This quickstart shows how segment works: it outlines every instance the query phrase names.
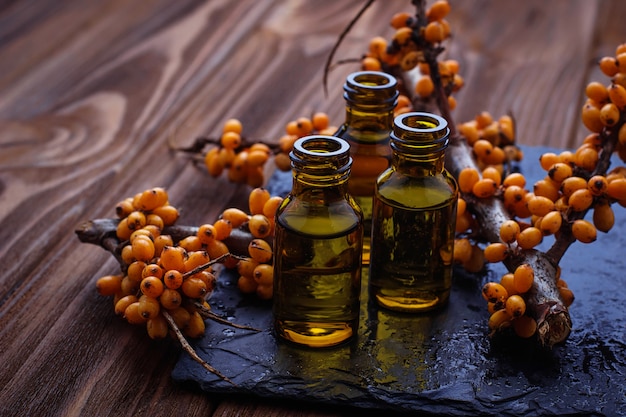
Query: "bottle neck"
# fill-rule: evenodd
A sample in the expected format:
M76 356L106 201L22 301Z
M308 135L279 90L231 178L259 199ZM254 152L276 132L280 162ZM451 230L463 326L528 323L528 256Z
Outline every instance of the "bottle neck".
M344 128L349 133L354 132L367 131L372 132L381 131L390 132L393 126L394 114L394 108L386 106L354 106L347 103L346 107Z
M293 181L292 194L297 195L310 195L320 196L320 189L324 193L330 193L329 196L341 196L347 194L347 182L350 175L350 168L353 160L350 156L348 143L338 138L319 135L300 138L295 144L290 156L292 168Z
M397 89L397 80L392 76L383 72L369 71L354 72L348 76L344 85L344 97L346 104L345 122L341 129L342 133L354 139L368 142L377 141L377 136L381 136L381 141L393 129L394 111L399 93Z
M416 177L433 176L442 173L445 168L445 153L441 151L429 153L415 153L411 154L399 152L396 149L392 154L392 165L397 172L407 176Z
M301 172L293 171L293 177L292 194L302 200L317 204L325 204L333 201L345 199L348 193L348 189L347 185L348 175L336 176L317 176L311 175Z
M439 116L421 112L412 112L398 116L394 121L394 127L391 137L392 163L396 171L413 176L420 176L433 175L444 172L445 166L445 152L449 139L449 130L446 120Z

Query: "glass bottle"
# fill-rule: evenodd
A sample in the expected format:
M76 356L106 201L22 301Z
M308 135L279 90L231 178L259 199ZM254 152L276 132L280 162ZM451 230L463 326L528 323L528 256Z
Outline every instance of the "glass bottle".
M420 112L404 113L394 119L394 131L391 136L392 166L378 177L373 209L371 258L370 267L370 293L380 306L396 311L419 312L436 308L447 303L451 287L458 187L454 178L444 167L445 151L449 138L449 130L446 120L437 115Z
M297 140L290 155L293 175L292 189L277 210L274 249L274 287L273 308L275 332L279 337L297 344L318 347L333 346L349 340L357 333L359 320L361 277L361 259L363 236L363 217L361 209L348 192L347 185L352 162L347 141L332 136L312 135Z
M382 72L370 71L361 71L353 73L348 76L344 85L344 97L346 104L345 122L334 135L346 140L350 145L350 151L353 161L350 178L348 184L348 191L354 197L364 213L364 237L363 262L366 266L369 262L369 253L371 225L372 204L376 180L379 174L389 167L391 159L391 151L389 145L389 136L393 126L394 112L398 97L397 82L393 76Z

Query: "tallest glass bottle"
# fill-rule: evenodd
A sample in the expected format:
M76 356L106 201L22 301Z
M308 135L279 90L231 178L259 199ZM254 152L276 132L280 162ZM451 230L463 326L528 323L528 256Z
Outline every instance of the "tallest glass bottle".
M382 72L368 71L354 72L348 76L344 85L344 98L346 102L346 111L345 122L334 135L347 141L350 145L350 153L353 160L350 178L348 182L348 191L355 199L363 211L364 221L363 264L369 264L370 234L371 230L372 204L377 176L389 167L391 159L390 134L393 127L394 113L398 95L397 82L393 76Z

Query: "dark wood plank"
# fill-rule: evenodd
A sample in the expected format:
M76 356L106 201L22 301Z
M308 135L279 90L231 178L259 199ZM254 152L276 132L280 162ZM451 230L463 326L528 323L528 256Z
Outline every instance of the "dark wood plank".
M172 202L182 210L182 223L212 222L224 207L244 204L247 188L212 179L183 156L171 153L167 143L187 144L197 135L217 133L226 117L241 117L248 137L277 141L287 121L316 110L328 111L335 125L343 120L341 89L344 77L358 66L344 65L330 72L328 97L321 86L323 65L337 36L362 3L347 1L254 1L148 0L139 2L64 0L9 2L0 4L0 258L3 264L0 285L0 415L94 415L337 416L341 411L220 399L171 382L169 375L181 350L174 341L150 342L142 328L129 326L113 314L111 301L95 294L95 278L117 270L111 256L100 248L79 243L72 230L82 220L112 216L116 201L157 184L168 188ZM594 65L599 56L613 52L617 44L626 41L626 31L621 20L626 8L621 0L485 1L451 1L454 10L449 19L456 34L448 47L449 56L459 60L468 86L458 95L457 122L469 119L484 109L497 116L511 110L518 120L519 142L530 145L575 146L584 133L578 117L585 83L599 75ZM361 56L373 35L392 35L387 21L395 11L413 10L408 0L377 1L347 37L338 52L340 58Z
M247 2L226 2L189 3L174 7L157 1L136 11L125 2L109 2L106 14L101 7L84 7L84 3L70 2L40 12L27 23L27 34L7 33L1 54L4 59L1 109L3 121L2 138L3 223L21 226L2 228L0 249L3 259L22 259L11 263L3 270L1 315L7 319L2 326L2 361L7 364L1 377L3 411L20 410L32 415L48 415L51 403L58 414L171 415L173 410L186 415L209 414L215 400L171 386L168 376L179 352L175 343L150 343L142 329L131 328L112 315L111 302L94 294L94 278L117 270L109 255L98 248L78 245L72 229L80 220L110 216L117 200L156 184L167 186L190 224L214 220L220 210L241 201L244 188L229 186L224 194L224 181L211 181L186 160L169 153L166 141L190 138L212 130L227 117L240 113L247 126L274 126L270 134L277 138L286 120L301 114L294 101L306 102L311 90L320 90L322 59L357 5L335 4L319 10L326 23L315 27L311 43L304 48L299 30L315 10L294 8L298 3ZM260 111L259 101L279 103L271 114ZM300 62L304 68L294 74L293 63ZM39 234L38 243L29 243L33 232ZM28 57L15 53L29 48ZM16 17L8 13L3 16L8 22ZM52 35L50 43L40 41Z

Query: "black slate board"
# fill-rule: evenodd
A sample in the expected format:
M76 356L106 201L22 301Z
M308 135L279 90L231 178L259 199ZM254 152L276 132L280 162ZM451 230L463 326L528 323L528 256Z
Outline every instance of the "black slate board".
M455 416L476 415L519 416L561 415L610 416L626 415L626 311L624 300L626 286L624 249L626 245L626 208L615 206L617 226L607 234L601 234L596 242L588 245L577 243L571 246L561 263L563 276L577 297L570 310L574 328L566 343L547 352L517 339L488 339L486 304L480 294L481 285L488 280L498 280L504 270L500 265L489 265L484 274L470 275L457 268L449 306L439 312L414 316L386 312L369 303L366 281L363 286L360 331L354 343L332 349L314 350L295 347L276 341L271 330L271 305L251 297L243 297L236 288L236 275L226 272L220 274L219 285L210 301L213 311L235 322L263 329L258 333L234 329L209 321L206 336L192 343L200 356L234 381L237 387L224 382L206 371L186 355L182 355L172 374L174 380L194 383L207 392L250 395L277 400L290 400L351 407L358 409L382 409L390 411L417 411ZM536 162L540 154L551 149L524 147L525 158L519 168L530 184L546 175ZM276 173L270 183L273 194L284 193L292 187L290 174ZM547 237L542 245L546 247L552 242Z

